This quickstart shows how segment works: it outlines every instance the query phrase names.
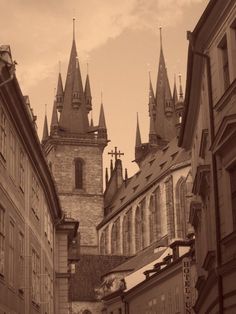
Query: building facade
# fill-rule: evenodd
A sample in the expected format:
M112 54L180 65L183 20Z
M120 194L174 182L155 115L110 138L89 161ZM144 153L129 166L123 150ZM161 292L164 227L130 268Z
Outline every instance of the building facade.
M192 33L188 32L189 45L186 92L186 104L179 143L185 148L192 150L192 162L193 188L194 198L191 204L190 219L195 230L196 238L197 283L198 297L195 306L195 313L234 313L236 309L236 293L235 286L236 272L235 255L236 251L235 238L235 190L236 174L235 167L236 157L235 138L236 130L235 126L236 104L236 7L235 1L215 1L211 0Z
M160 48L160 55L157 79L156 93L154 93L151 80L150 80L148 108L150 120L149 139L148 143L142 143L138 120L137 124L135 150L135 160L139 166L139 170L132 178L123 177L122 163L115 151L115 167L111 162L110 179L106 172L106 189L104 195L104 220L97 226L99 237L99 245L100 253L104 254L129 256L130 259L106 273L98 290L98 294L103 303L103 313L170 313L192 313L192 307L195 296L195 264L189 251L188 241L193 235L193 229L189 222L190 205L192 198L192 177L190 163L191 158L190 151L178 147L178 135L184 106L182 89L180 77L180 91L178 96L176 87L176 83L171 94L165 62L161 37ZM184 272L182 262L183 254L188 254L191 277L191 288L189 294L190 301L185 306L186 299L184 295L183 282ZM179 296L174 295L175 283ZM181 243L187 246L182 250Z
M94 291L95 285L99 282L101 273L105 270L102 260L103 258L99 256L98 236L96 226L100 223L103 218L104 212L103 189L103 161L102 159L103 151L108 142L106 125L103 104L101 106L98 126L93 125L93 120L89 121L89 114L92 109L92 99L89 76L87 75L84 88L83 86L78 57L75 39L73 36L72 45L65 84L63 87L61 74L59 74L56 96L54 103L50 126L48 130L47 117L45 117L44 129L42 143L45 155L47 159L55 181L59 198L63 209L67 216L80 221L80 228L78 241L80 250L80 260L73 276L73 283L71 281L70 298L73 303L72 310L76 313L87 313L86 310L95 313L99 313L102 305L96 300ZM116 266L119 260L109 261L104 257L106 265L112 267ZM96 273L94 273L94 267L96 267Z
M69 259L76 262L77 256L68 256L68 249L76 235L79 224L73 220L65 221L63 214L48 165L45 161L37 135L35 117L30 106L28 97L22 95L15 73L15 66L12 60L9 46L0 46L0 53L0 313L58 313L62 314L67 313L69 305L68 298L69 282Z

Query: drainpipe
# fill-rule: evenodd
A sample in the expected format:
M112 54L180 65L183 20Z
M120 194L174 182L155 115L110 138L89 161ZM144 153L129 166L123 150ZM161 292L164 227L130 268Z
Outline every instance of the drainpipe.
M222 277L218 270L222 266L221 240L221 230L220 219L219 196L219 190L217 176L217 164L216 157L212 152L211 155L212 167L213 189L214 193L215 213L216 240L216 250L217 272L216 271L217 278L218 290L219 310L219 314L224 313L223 285ZM211 140L211 144L213 144L215 136L214 114L213 107L212 89L211 70L211 62L210 57L206 54L195 50L193 43L193 35L191 32L187 32L187 37L191 45L193 54L197 55L204 58L206 60L208 89L209 115L209 123Z

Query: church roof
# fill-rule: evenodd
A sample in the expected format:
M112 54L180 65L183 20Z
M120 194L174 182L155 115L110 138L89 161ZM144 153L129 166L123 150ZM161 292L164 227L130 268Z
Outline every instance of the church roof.
M141 166L139 171L125 182L123 184L120 188L111 202L107 207L106 211L108 214L99 225L98 229L101 227L119 212L127 206L138 197L144 193L163 177L169 174L171 170L184 166L186 166L186 163L190 163L190 152L186 151L181 148L177 146L178 139L175 138L165 146L162 150L158 150L153 153L149 153L143 162Z
M70 293L72 301L96 301L96 295L94 289L101 284L101 278L104 273L114 268L125 261L128 258L124 256L100 255L81 255L76 272L72 277L72 284Z
M154 249L154 245L151 245L138 253L134 256L124 262L111 270L111 271L106 273L106 275L109 273L127 272L128 271L132 272L136 271L158 259L164 252L166 248L156 251Z

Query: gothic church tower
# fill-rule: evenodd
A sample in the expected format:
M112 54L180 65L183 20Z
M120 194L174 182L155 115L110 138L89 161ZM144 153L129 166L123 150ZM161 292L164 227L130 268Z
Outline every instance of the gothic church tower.
M50 128L50 133L47 129L47 120L45 119L43 138L43 147L54 177L62 207L67 215L79 220L80 224L80 254L98 254L98 243L96 227L103 218L103 166L102 157L103 151L108 142L107 137L107 132L104 113L102 104L101 108L99 122L98 126L93 126L93 123L89 124L88 114L92 109L92 100L90 87L89 76L87 76L84 90L83 87L74 33L66 80L64 89L63 87L61 74L59 73L56 97L54 103ZM58 112L61 114L58 120Z

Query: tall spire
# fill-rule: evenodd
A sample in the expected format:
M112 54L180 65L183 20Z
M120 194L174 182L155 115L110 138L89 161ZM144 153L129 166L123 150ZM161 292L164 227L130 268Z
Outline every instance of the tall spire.
M73 41L75 41L75 16L73 19Z
M181 74L179 74L179 99L183 101L183 91L182 87Z
M57 104L55 99L54 101L51 120L50 130L50 134L52 134L57 130L58 126L58 122L57 107L56 108Z
M160 27L160 54L158 72L157 78L156 93L156 112L155 127L157 135L163 139L168 140L172 139L175 135L175 125L173 115L174 110L173 103L169 81L168 77L163 50L162 31ZM173 119L173 123L169 121Z
M101 100L101 105L99 118L98 133L98 137L103 138L107 138L107 130L106 126L104 110L103 106L103 102Z
M85 85L85 89L84 91L86 106L87 112L91 111L92 109L92 98L91 94L90 83L88 69L88 63L87 65L87 73Z
M46 108L46 104L45 107L45 116L43 129L43 133L42 142L46 141L49 135L48 128L47 115Z
M173 95L173 99L174 105L176 105L178 101L178 96L176 84L176 76L174 76L174 82Z
M59 61L59 70L58 79L56 95L56 105L59 112L63 111L62 110L63 104L63 98L64 96L63 87L61 74L61 70L60 68L61 66Z
M159 27L160 35L160 48L162 51L162 27Z
M137 123L136 134L136 138L135 147L137 147L141 145L141 136L140 132L139 123L138 112L137 115Z
M149 105L148 103L149 107L149 117L154 116L155 119L156 111L156 104L153 88L151 80L151 76L149 71Z
M65 86L64 95L63 106L59 122L60 129L68 133L84 134L88 132L89 124L85 100L81 75L79 63L76 46L75 39L75 19L73 19L73 38L72 45Z

